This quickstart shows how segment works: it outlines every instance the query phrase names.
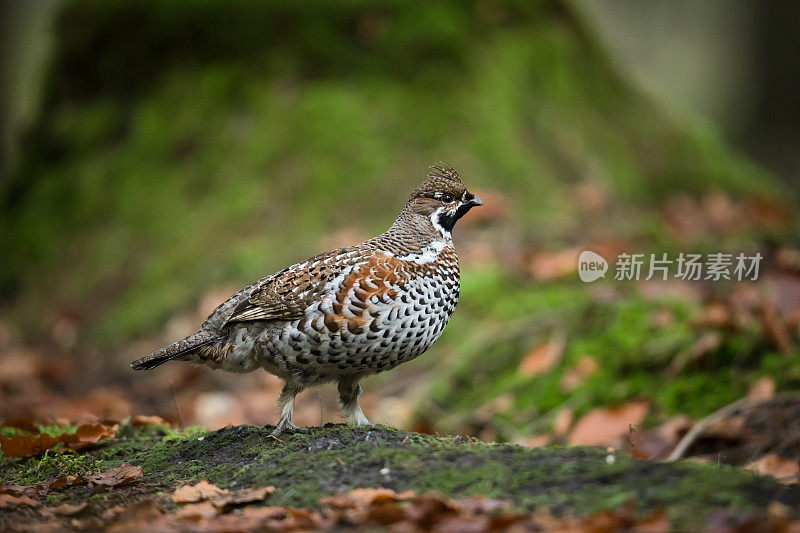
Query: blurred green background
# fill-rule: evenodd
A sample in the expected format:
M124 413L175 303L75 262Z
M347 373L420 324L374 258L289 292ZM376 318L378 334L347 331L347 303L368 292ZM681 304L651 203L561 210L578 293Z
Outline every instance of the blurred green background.
M797 64L754 69L777 54L761 42L764 27L786 18L753 2L657 3L542 1L407 2L137 1L66 0L58 2L8 2L3 5L3 173L0 188L0 295L5 356L9 361L25 349L36 352L36 377L49 394L68 399L96 385L112 389L134 410L152 409L175 418L169 397L144 385L155 377L130 374L126 362L198 325L203 311L244 284L328 248L351 244L386 229L430 163L450 162L488 204L455 230L464 269L460 307L438 346L390 379L375 377L366 386L397 409L380 413L377 420L441 432L464 431L512 441L551 431L555 414L567 408L578 417L595 407L644 399L653 422L678 413L699 417L743 395L759 377L770 376L781 390L798 386L796 305L779 298L795 290L797 160L791 91ZM760 252L768 257L763 283L580 283L575 272L576 252L588 248L610 257L622 252ZM171 372L177 387L218 390L229 378ZM17 398L1 415L38 413L37 400L19 401L20 382L9 379L3 394ZM64 368L55 377L41 371L57 359ZM760 103L789 102L780 114Z

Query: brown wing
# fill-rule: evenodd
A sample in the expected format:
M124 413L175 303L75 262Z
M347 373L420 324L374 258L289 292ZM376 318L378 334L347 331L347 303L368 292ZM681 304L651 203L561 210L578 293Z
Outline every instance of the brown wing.
M249 296L236 307L227 322L237 322L257 320L290 320L302 317L304 309L310 304L318 290L318 286L325 283L319 278L315 279L306 272L287 269L267 278L252 291Z
M262 280L250 293L248 297L241 301L228 319L226 323L259 320L291 320L303 317L305 309L322 296L326 283L340 274L342 270L354 262L352 251L345 249L327 253L297 264Z

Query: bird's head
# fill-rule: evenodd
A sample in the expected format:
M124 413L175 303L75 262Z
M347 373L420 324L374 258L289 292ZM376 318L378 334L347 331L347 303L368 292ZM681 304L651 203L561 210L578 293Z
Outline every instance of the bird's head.
M447 164L440 163L432 167L425 181L413 191L406 205L406 210L411 214L420 215L430 220L436 230L444 234L449 234L457 221L473 207L483 205L482 201L467 190L456 171Z

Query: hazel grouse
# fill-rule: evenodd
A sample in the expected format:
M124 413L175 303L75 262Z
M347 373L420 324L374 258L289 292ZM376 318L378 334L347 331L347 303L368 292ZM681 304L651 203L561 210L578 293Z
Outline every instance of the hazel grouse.
M433 166L425 181L413 191L394 223L386 232L360 244L323 253L263 278L238 292L216 308L196 332L130 364L132 368L145 371L173 359L203 364L212 368L242 373L262 368L286 381L278 401L280 420L273 434L299 429L293 423L294 397L308 386L335 381L338 385L340 407L351 425L370 424L358 405L359 381L366 376L388 370L425 352L441 335L459 299L460 273L451 233L456 221L473 207L482 205L481 200L467 191L456 171L445 163Z

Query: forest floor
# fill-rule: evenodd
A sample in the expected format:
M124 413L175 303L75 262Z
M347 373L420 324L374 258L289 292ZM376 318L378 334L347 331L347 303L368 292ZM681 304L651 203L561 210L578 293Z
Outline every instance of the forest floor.
M334 424L312 428L309 433L270 437L272 427L236 426L209 432L196 427L181 432L139 417L136 425L107 426L113 434L78 451L47 453L25 459L4 458L0 464L0 505L3 509L0 529L14 531L109 528L116 531L175 529L209 531L268 528L283 530L363 526L444 530L526 528L622 529L635 525L661 530L714 527L730 530L759 524L766 528L788 527L798 516L800 487L780 484L773 479L730 466L683 461L668 463L635 459L625 452L593 447L557 447L529 448L508 444L487 443L459 436L430 436L378 426L352 428Z

